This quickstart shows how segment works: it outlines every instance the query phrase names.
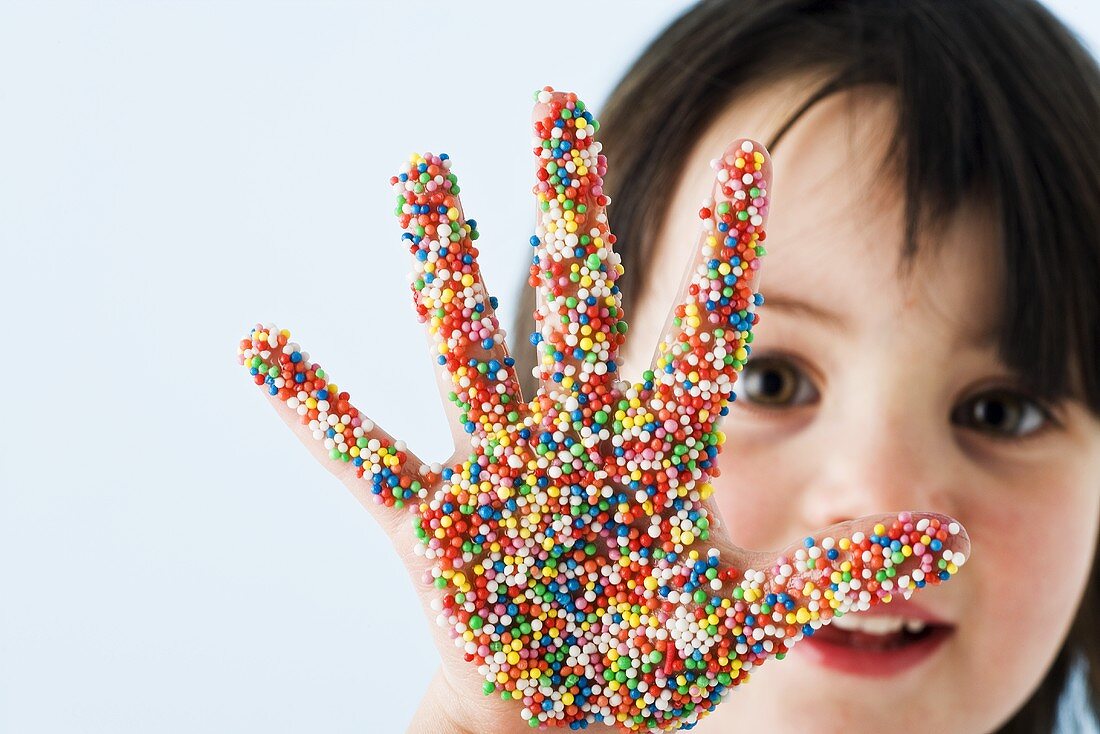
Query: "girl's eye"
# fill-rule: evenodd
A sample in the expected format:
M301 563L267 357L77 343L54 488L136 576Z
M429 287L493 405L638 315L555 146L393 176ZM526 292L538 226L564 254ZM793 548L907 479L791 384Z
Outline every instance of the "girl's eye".
M788 359L779 357L757 357L746 364L741 376L742 386L739 397L759 406L774 408L796 407L814 402L818 397L817 390L798 366Z
M971 396L954 409L951 416L952 422L959 426L991 435L998 438L1021 438L1039 431L1051 421L1050 413L1037 402L1021 394L1005 389L997 389Z

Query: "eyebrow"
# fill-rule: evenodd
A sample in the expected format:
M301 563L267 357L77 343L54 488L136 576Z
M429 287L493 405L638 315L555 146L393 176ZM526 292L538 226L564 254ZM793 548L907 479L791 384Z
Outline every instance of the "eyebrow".
M841 333L850 331L851 325L847 316L843 313L784 293L766 292L762 290L764 297L763 309L765 314L772 310L789 313L794 316L815 321L827 328ZM982 323L969 323L958 335L955 342L955 348L967 345L979 351L997 347L1001 338L998 327Z
M840 312L783 293L771 292L762 290L764 298L763 308L764 314L773 309L788 312L796 316L807 318L837 331L847 331L850 327L847 317Z
M960 332L956 339L954 346L959 347L965 345L981 350L999 347L1001 336L1000 327L988 324L968 322Z

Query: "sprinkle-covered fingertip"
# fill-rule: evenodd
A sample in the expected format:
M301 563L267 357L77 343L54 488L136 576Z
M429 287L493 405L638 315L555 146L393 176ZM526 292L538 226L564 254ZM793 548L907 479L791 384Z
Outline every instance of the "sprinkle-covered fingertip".
M426 487L435 481L430 472L412 460L403 442L392 440L376 427L374 423L351 404L349 394L340 390L324 369L293 341L289 330L279 329L273 324L257 324L238 346L238 360L247 370L255 384L280 403L280 408L296 415L299 423L307 428L312 439L324 446L330 460L354 466L356 476L369 481L376 503L402 508L411 501L426 496Z

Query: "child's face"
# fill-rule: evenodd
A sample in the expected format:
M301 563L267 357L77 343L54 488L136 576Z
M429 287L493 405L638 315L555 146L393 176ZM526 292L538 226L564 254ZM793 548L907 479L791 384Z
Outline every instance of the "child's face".
M904 204L899 182L875 177L892 125L893 108L882 94L866 91L826 98L792 128L774 155L773 200L760 288L765 298L749 365L738 381L738 398L724 424L727 440L715 494L734 543L756 549L776 549L818 527L867 514L911 509L944 512L962 520L973 542L972 556L956 581L915 595L912 603L884 606L872 629L856 632L828 628L782 662L774 661L754 673L754 681L702 725L703 731L733 730L746 720L766 722L773 731L868 731L907 719L930 731L987 731L1007 719L1031 694L1058 650L1077 609L1095 548L1100 512L1100 424L1076 402L1058 407L1052 423L997 357L995 337L1000 272L994 224L978 205L964 205L934 242L927 241L907 275L900 275ZM788 109L780 100L800 101L798 95L773 90L743 97L724 112L691 153L661 234L647 289L635 310L627 373L642 370L675 293L683 263L697 247L696 210L710 192L709 160L738 135L767 141Z

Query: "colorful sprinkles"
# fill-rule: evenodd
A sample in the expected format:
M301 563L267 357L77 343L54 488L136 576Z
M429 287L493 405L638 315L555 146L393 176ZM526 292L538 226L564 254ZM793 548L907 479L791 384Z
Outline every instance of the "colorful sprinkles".
M431 333L438 365L447 373L470 447L468 458L452 466L426 465L368 420L285 330L258 324L240 344L239 357L255 382L293 411L334 460L351 464L381 504L412 510L418 553L432 560L438 620L485 679L484 692L517 702L529 726L582 729L597 721L631 731L687 729L769 657L782 658L794 643L833 619L949 579L965 562L966 534L954 520L926 513L899 513L891 523L841 537L811 537L761 568L740 567L711 542L710 482L724 438L716 423L727 412L737 374L748 359L756 308L763 302L753 283L764 249L770 167L766 152L753 141L738 141L715 161L715 195L701 206L702 236L683 302L675 308L652 369L635 385L618 380L617 354L627 331L616 281L623 272L607 222L599 123L575 95L546 88L535 93L534 123L538 212L529 282L539 292L536 308L539 392L525 402L477 261L477 224L463 215L457 181L447 155L415 155L392 181L403 240L413 256L412 290L416 312Z

